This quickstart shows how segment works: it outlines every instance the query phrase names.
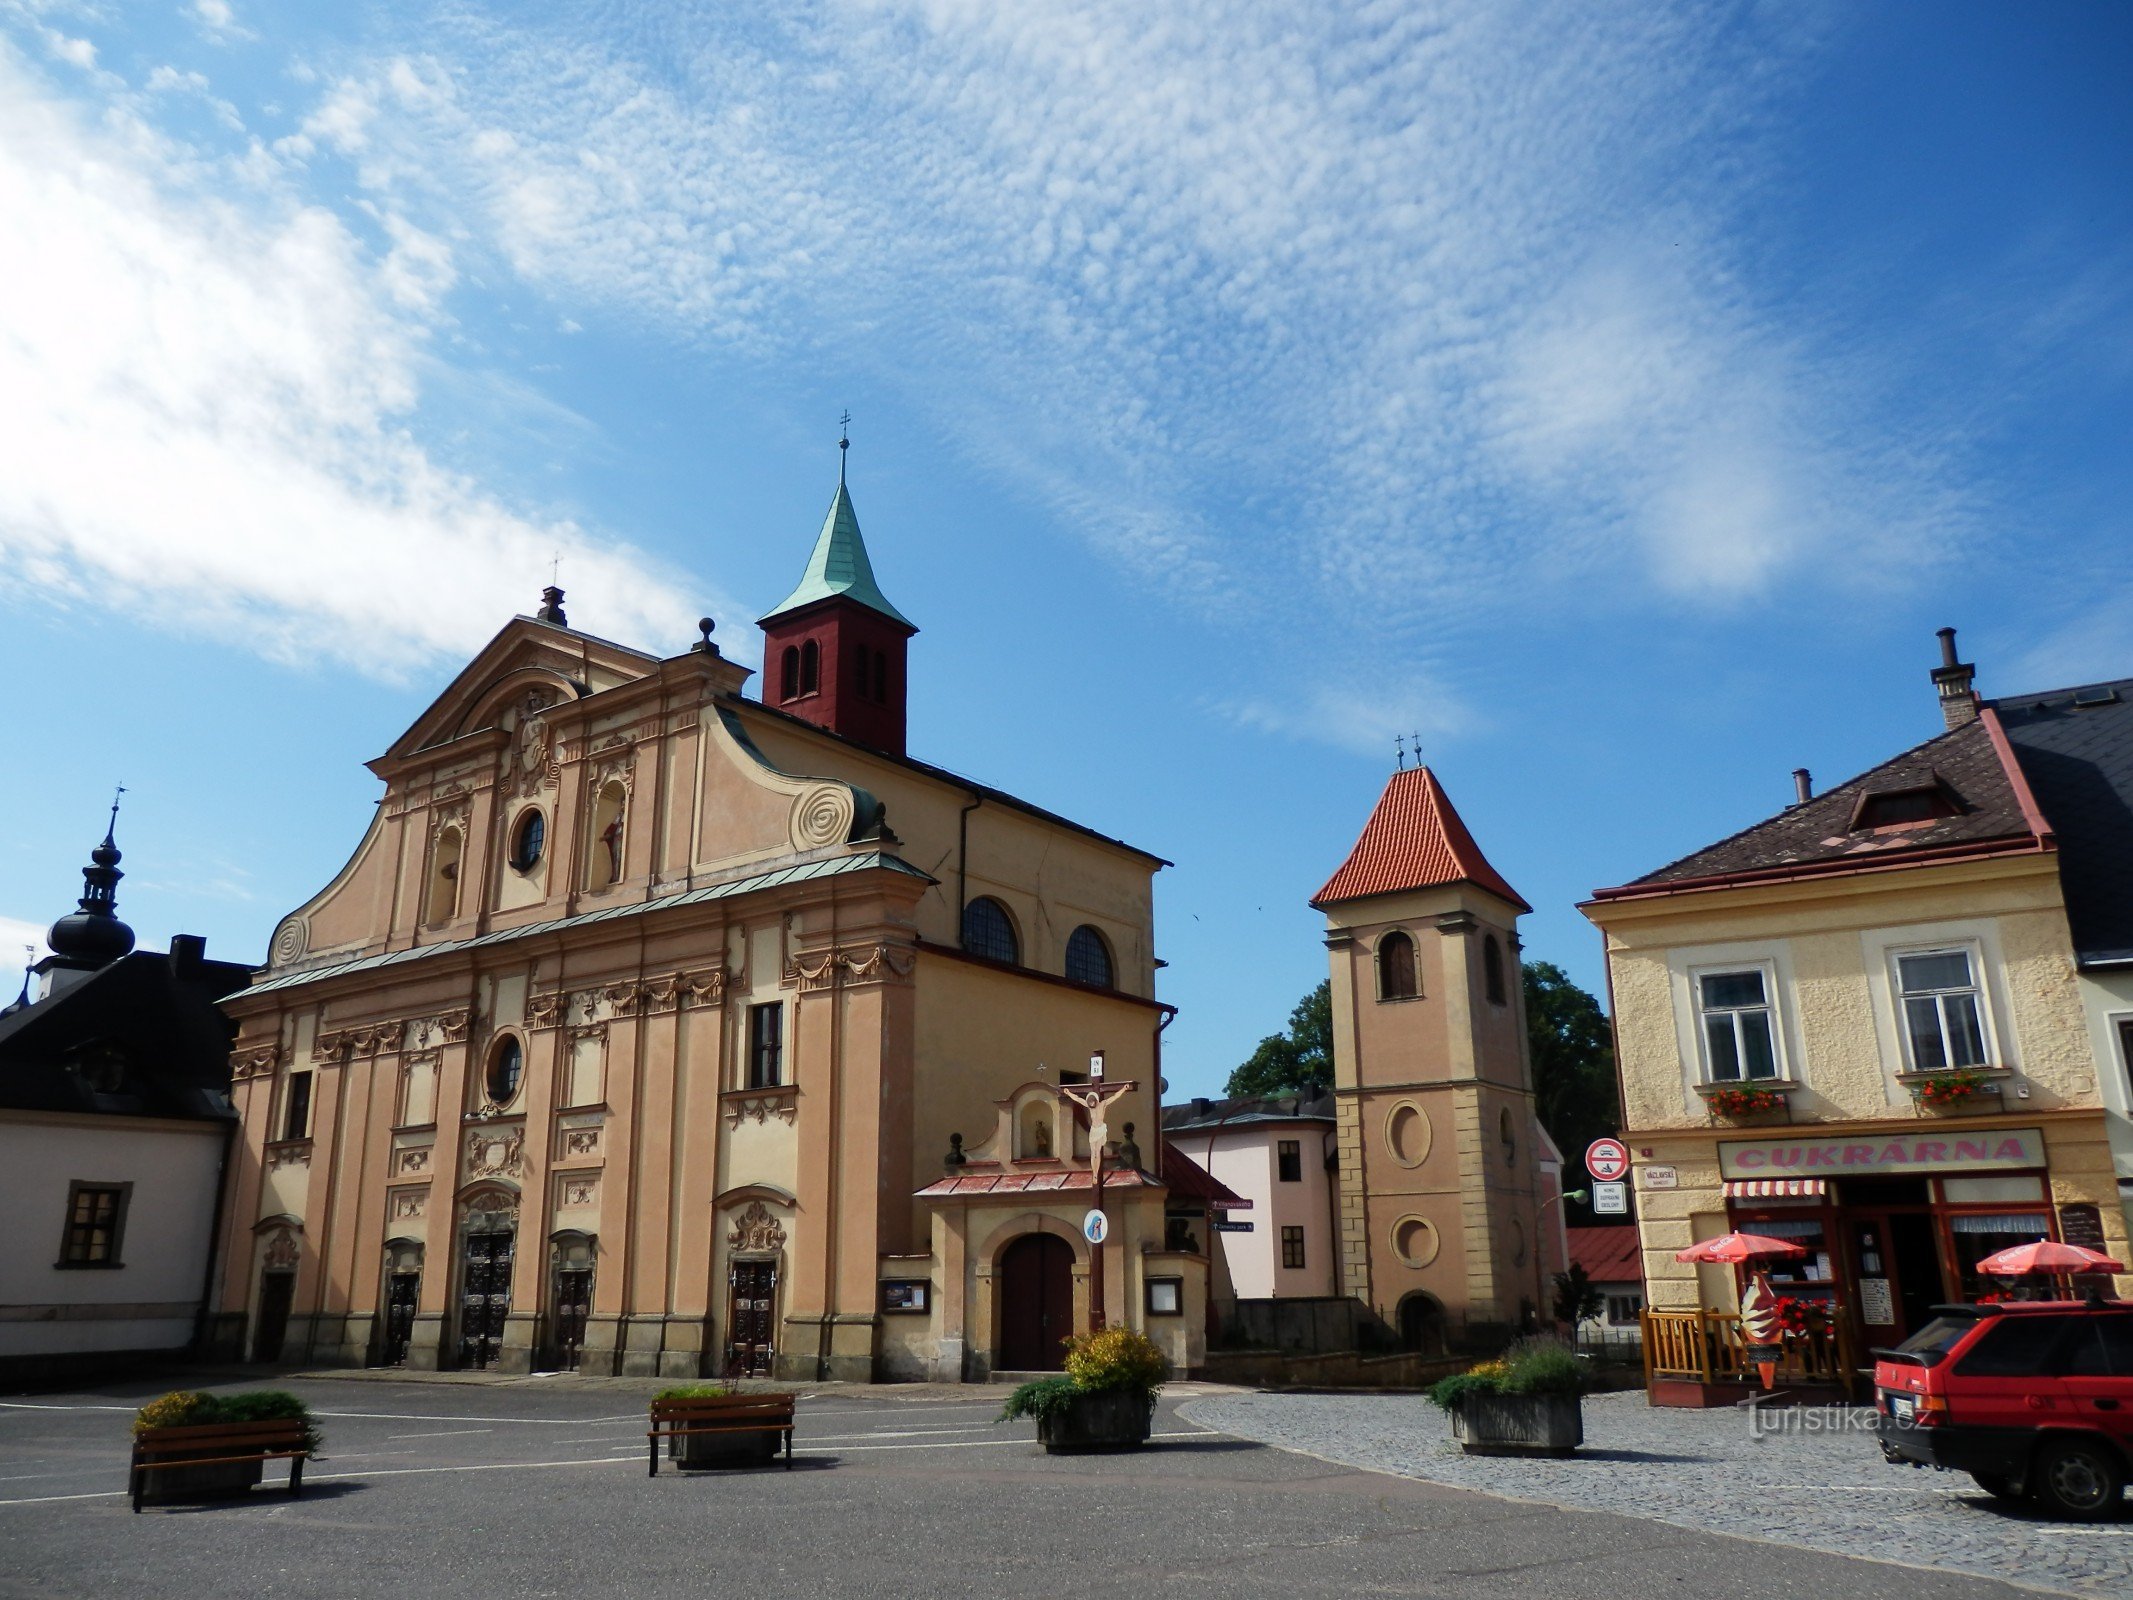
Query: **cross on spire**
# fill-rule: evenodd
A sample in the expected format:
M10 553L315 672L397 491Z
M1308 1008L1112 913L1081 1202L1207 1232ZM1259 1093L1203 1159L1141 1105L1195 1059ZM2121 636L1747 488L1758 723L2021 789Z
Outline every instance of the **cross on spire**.
M848 409L844 409L840 416L840 438L839 442L840 458L839 480L841 486L845 481L845 465L849 448L849 424L852 419Z
M1405 737L1396 734L1395 738L1396 752L1396 763L1398 770L1405 770L1406 760Z

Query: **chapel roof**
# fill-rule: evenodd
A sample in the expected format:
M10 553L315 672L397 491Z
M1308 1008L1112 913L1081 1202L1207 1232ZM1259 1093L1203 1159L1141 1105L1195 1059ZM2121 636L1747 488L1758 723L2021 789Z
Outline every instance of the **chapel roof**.
M1315 907L1395 892L1470 882L1528 913L1531 908L1485 858L1431 769L1421 766L1399 770L1390 778L1367 824L1342 866L1309 901Z
M810 604L842 596L861 604L915 632L917 628L883 594L876 579L849 493L841 477L800 583L786 599L759 620L765 624Z

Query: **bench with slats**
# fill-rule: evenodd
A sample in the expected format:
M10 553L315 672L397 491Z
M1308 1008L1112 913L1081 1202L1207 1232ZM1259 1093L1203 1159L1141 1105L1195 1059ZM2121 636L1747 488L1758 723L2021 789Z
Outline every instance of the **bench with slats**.
M782 1433L786 1470L791 1469L795 1405L792 1395L739 1395L731 1396L656 1400L651 1403L649 1439L650 1476L658 1476L661 1439L707 1434L775 1431Z
M276 1419L247 1422L154 1428L136 1438L132 1453L130 1485L133 1512L141 1512L145 1496L152 1491L149 1475L181 1468L276 1460L290 1460L289 1493L300 1495L304 1465L311 1452L306 1442L307 1424L300 1419Z

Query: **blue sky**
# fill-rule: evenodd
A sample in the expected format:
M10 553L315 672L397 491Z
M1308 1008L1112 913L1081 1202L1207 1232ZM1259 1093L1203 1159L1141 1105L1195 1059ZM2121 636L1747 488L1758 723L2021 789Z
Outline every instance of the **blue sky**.
M1208 1092L1324 970L1309 894L1341 859L1409 731L1534 915L1527 948L1598 986L1598 943L1574 903L1777 809L1799 764L1832 782L1934 732L1932 629L1954 623L1988 694L2132 673L2133 11L2106 5L1111 4L943 0L581 7L14 4L0 18L0 671L11 686L0 863L0 967L72 901L113 783L125 782L123 911L151 943L188 929L242 959L345 859L378 791L364 768L560 560L574 623L650 649L680 650L707 609L729 650L754 659L753 617L789 589L834 483L836 414L853 411L852 490L885 590L915 621L912 750L1176 859L1157 884L1173 1092Z

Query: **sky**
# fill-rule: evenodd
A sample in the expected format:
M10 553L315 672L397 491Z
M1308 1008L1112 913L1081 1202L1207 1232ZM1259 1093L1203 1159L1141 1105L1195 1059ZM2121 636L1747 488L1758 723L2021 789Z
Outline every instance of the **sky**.
M1800 765L1835 783L1936 732L1934 628L1954 625L1988 695L2133 673L2133 9L2101 4L1651 3L918 0L319 7L0 1L0 670L10 687L0 774L0 984L75 895L120 783L121 912L154 949L182 930L243 961L346 860L380 791L365 767L556 569L578 627L674 654L708 612L729 655L759 660L753 619L791 588L835 484L837 417L851 411L850 486L884 591L913 621L911 751L1168 857L1155 902L1172 1094L1209 1093L1326 970L1311 894L1340 862L1411 736L1493 861L1532 904L1526 952L1601 988L1600 943L1576 904L1780 809Z

